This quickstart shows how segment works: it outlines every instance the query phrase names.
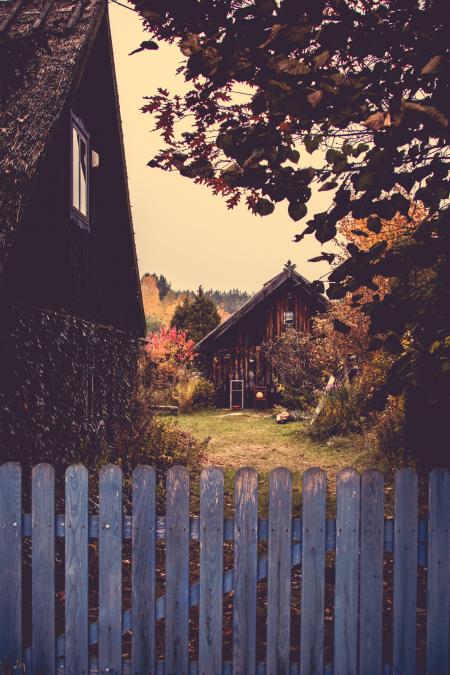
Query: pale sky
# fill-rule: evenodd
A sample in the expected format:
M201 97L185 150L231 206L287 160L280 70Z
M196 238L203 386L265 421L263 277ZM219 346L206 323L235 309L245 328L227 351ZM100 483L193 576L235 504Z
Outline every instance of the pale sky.
M287 215L287 202L278 203L273 214L263 218L252 215L244 205L228 211L224 199L212 195L209 189L179 175L148 167L147 163L164 144L158 133L151 133L154 123L151 115L141 113L144 96L155 94L158 86L183 94L186 85L182 76L174 74L183 57L178 47L161 43L159 51L145 51L129 56L130 52L150 35L144 31L138 14L109 1L109 5L132 209L140 274L154 272L165 275L176 289L195 289L201 284L204 288L258 290L264 282L279 272L288 258L297 263L297 270L312 281L328 270L326 264L308 263L307 260L320 252L320 245L312 236L297 244L292 243L292 236L303 229L305 222L295 223ZM315 194L308 205L308 216L327 208L331 193ZM301 147L301 164L307 166L318 164Z

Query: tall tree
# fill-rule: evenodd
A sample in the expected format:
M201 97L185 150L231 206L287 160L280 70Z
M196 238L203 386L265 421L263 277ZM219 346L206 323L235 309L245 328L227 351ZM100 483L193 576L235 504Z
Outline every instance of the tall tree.
M200 286L193 299L187 298L179 305L176 308L171 322L171 326L186 331L188 337L196 343L217 326L220 322L220 318L216 304L209 298L205 294L201 286Z
M166 144L149 165L179 172L184 176L210 186L215 193L224 195L230 208L245 196L248 207L261 216L271 215L278 203L287 202L289 215L296 222L305 218L313 191L330 191L329 209L311 216L294 240L313 234L323 244L335 238L338 221L348 216L365 220L360 236L362 241L368 232L383 232L384 223L398 214L412 220L412 202L422 202L427 212L402 247L390 247L384 238L368 249L350 241L345 259L333 264L327 293L333 300L352 292L369 318L375 345L396 355L385 393L405 390L423 402L425 417L438 399L440 411L450 404L450 326L449 293L450 265L449 155L448 151L450 104L449 12L447 0L230 0L139 0L135 5L155 38L178 43L185 60L179 69L193 85L184 97L173 96L164 88L150 98L144 110L154 114ZM401 288L405 272L430 271L434 289L418 315ZM379 277L395 280L388 295L377 294ZM319 168L308 166L308 154L317 153ZM375 291L370 302L365 302L360 288ZM333 254L324 251L318 258L333 262ZM409 336L414 349L405 349L405 336ZM442 431L433 426L434 439ZM183 121L181 134L176 123ZM192 124L186 132L186 119Z

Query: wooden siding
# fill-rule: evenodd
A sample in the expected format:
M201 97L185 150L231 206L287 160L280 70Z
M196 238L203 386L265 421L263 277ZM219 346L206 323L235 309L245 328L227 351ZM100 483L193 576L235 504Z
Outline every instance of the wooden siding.
M287 279L285 283L215 341L211 343L205 351L206 371L217 388L219 405L229 405L230 382L235 379L244 381L245 407L254 407L254 386L264 386L268 388L269 401L273 401L276 397L271 370L264 357L262 347L263 343L280 335L284 329L284 313L292 307L294 314L294 322L293 326L296 330L310 332L312 311L302 289L295 285L291 279ZM292 299L288 300L288 294L292 294Z

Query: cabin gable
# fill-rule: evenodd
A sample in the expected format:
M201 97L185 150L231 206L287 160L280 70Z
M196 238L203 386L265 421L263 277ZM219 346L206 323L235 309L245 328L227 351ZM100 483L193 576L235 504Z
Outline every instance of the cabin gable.
M145 329L132 226L106 0L53 0L44 4L41 0L0 4L0 54L9 54L5 82L0 89L0 171L5 179L0 190L0 315L0 449L4 460L37 462L48 458L59 467L84 458L94 463L105 448L114 446L129 418L136 386L137 366Z
M247 303L223 324L206 336L197 346L206 375L212 380L216 387L218 404L222 406L233 407L233 400L237 401L236 406L240 406L239 400L243 400L244 407L254 407L259 403L265 407L276 400L276 393L270 366L264 358L262 347L264 343L279 336L282 332L290 327L306 332L311 331L311 319L314 314L325 309L325 300L312 290L312 285L294 271L296 267L288 264L284 271L267 284ZM242 394L236 393L242 386Z
M144 323L131 219L124 157L108 23L106 12L101 21L89 53L80 73L75 79L56 125L34 184L32 193L7 260L4 276L4 288L8 297L31 305L74 314L82 318L143 335ZM76 172L81 162L74 151L77 133L86 142L84 162L86 173L85 197Z

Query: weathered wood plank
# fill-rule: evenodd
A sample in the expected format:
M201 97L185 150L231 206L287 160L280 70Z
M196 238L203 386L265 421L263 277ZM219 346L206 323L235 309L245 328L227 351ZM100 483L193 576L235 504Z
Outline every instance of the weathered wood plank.
M267 671L272 674L285 675L289 674L290 628L291 574L291 507L292 477L290 472L284 468L277 468L271 472L269 482L269 530L268 553L268 595L267 618Z
M222 675L222 641L223 619L223 503L223 489L224 481L223 472L216 468L207 468L202 471L200 478L200 591L199 614L199 675Z
M32 473L32 671L33 675L52 675L56 672L55 593L55 475L53 467L47 464L39 464L33 468Z
M336 565L335 588L334 643L334 675L356 675L358 667L357 659L358 597L359 563L359 528L360 506L360 475L353 469L344 469L338 472L336 480L337 511L336 528Z
M99 665L100 673L110 673L114 675L121 675L122 669L122 472L119 466L107 465L101 468L99 476Z
M384 477L379 471L371 470L363 473L361 483L361 546L360 569L360 655L359 659L360 667L360 672L369 675L382 675L382 614L383 592L383 552L384 530Z
M156 473L154 467L140 466L133 473L133 504L132 527L132 653L133 675L155 675L155 562L156 529Z
M414 675L416 671L416 645L417 559L418 525L418 480L417 475L413 470L407 468L396 471L395 480L395 519L394 542L394 577L393 600L393 675Z
M429 478L429 525L428 558L427 619L427 675L443 675L449 673L449 619L450 597L450 471L441 469L431 471Z
M65 479L65 631L65 667L68 675L84 675L88 673L89 666L88 651L88 471L83 465L73 465L66 470Z
M324 610L324 602L326 547L326 524L325 520L326 508L326 473L318 468L313 468L306 471L303 477L303 540L302 563L301 592L301 638L300 653L301 675L323 675Z
M233 675L241 675L254 674L256 666L256 614L257 592L257 552L258 530L258 479L257 472L249 467L237 470L235 477L234 567L233 635Z
M188 656L188 623L189 601L189 477L187 469L181 466L171 467L167 474L166 493L166 620L165 628L166 675L187 675L189 667Z
M6 672L22 663L22 567L21 554L22 550L21 515L21 467L15 463L6 463L0 466L0 667Z

